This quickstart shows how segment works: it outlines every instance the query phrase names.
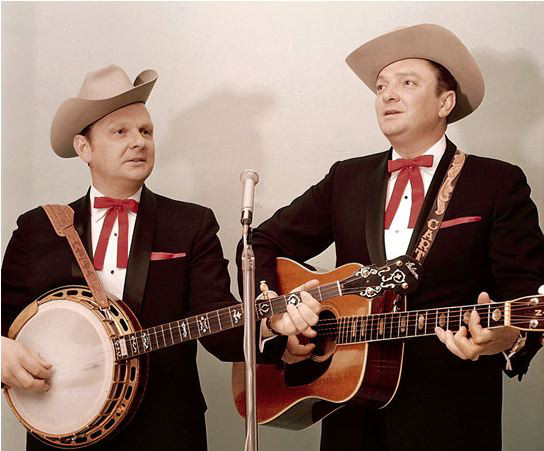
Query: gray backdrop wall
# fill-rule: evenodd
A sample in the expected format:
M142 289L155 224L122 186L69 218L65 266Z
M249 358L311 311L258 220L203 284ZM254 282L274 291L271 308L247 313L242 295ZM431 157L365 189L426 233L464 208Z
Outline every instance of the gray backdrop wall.
M526 172L541 214L544 204L544 52L544 3L531 3L185 3L169 2L71 3L2 3L2 251L6 246L19 214L43 203L68 202L84 194L89 182L88 169L78 159L60 160L49 148L49 126L54 112L63 99L77 95L84 73L111 63L122 65L132 77L147 67L156 69L160 76L148 105L156 126L157 166L147 185L165 195L213 207L222 229L219 234L234 277L233 255L239 236L240 172L247 167L259 171L262 180L257 188L255 217L258 224L322 177L335 161L387 149L387 142L378 130L373 108L373 96L348 68L343 59L361 43L399 26L427 22L440 23L455 32L474 53L487 82L485 101L476 113L450 128L448 135L467 152L502 159L521 166ZM522 451L541 449L544 438L544 357L541 351L523 383L506 380L504 404L504 449ZM211 450L240 450L243 446L243 423L234 410L230 392L230 365L216 361L201 348L198 360L208 406L208 437ZM260 428L261 449L318 449L319 425L299 433ZM2 400L2 447L7 450L24 450L24 432ZM331 268L334 263L332 248L313 261L320 268Z

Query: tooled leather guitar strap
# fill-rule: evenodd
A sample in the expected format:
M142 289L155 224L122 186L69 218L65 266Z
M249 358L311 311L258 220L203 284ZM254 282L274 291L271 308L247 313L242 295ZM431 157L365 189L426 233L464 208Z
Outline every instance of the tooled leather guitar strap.
M457 149L451 161L446 174L441 185L425 223L424 227L417 242L417 246L414 249L412 257L422 264L426 258L439 230L448 205L457 183L462 168L466 159L466 154Z
M57 235L66 237L88 285L93 295L94 299L101 308L109 308L109 302L105 292L96 273L79 235L75 229L74 224L74 211L67 205L59 205L50 204L42 206L46 213Z

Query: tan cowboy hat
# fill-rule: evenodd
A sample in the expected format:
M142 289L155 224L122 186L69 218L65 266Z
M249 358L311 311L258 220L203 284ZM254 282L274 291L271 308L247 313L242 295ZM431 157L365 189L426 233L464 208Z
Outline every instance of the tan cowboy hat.
M433 24L422 24L414 26L398 29L378 37L366 43L351 53L346 59L347 64L372 91L376 94L376 80L382 69L392 63L403 59L416 58L431 60L442 65L450 72L457 82L456 105L448 117L448 122L452 123L472 113L480 104L484 95L484 81L478 65L468 50L458 38L451 32L443 27Z
M145 103L149 96L158 76L155 70L146 70L140 73L132 83L124 70L117 65L111 65L89 73L85 78L78 97L67 99L59 107L52 122L50 138L52 147L56 154L64 158L77 157L73 144L73 138L86 127L112 112L128 105L139 102Z

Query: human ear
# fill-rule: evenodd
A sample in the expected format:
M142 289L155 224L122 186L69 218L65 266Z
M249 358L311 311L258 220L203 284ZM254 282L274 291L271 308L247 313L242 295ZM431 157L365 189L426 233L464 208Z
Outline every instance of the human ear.
M456 104L456 96L455 92L450 90L445 92L441 96L441 101L439 113L439 117L446 118L451 112L454 108Z
M87 137L79 134L74 136L73 142L73 146L80 159L86 163L90 164L92 157L92 152L91 145Z

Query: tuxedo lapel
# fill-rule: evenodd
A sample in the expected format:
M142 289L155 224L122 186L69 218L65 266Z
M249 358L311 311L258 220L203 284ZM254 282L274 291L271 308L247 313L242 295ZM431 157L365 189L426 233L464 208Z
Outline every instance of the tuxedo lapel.
M407 255L412 255L429 213L431 209L439 189L446 174L447 170L456 150L456 146L446 137L446 150L436 170L428 190L425 196L424 202L420 211L407 251Z
M155 234L156 224L156 198L154 194L144 186L142 192L129 255L123 295L123 301L129 305L131 309L137 313L141 312L147 279L151 253Z
M382 159L377 166L374 172L370 190L371 194L366 205L365 224L365 232L367 248L370 258L372 264L383 265L386 260L384 237L384 217L385 203L387 191L387 183L389 176L387 169L387 162L391 157L392 152L390 148L390 151L385 153Z
M86 195L72 203L70 205L74 212L74 227L80 237L89 258L93 260L92 246L91 227L90 223L91 219L90 208L90 188L86 194ZM83 274L74 256L72 263L71 271L73 279L80 279L84 280Z

